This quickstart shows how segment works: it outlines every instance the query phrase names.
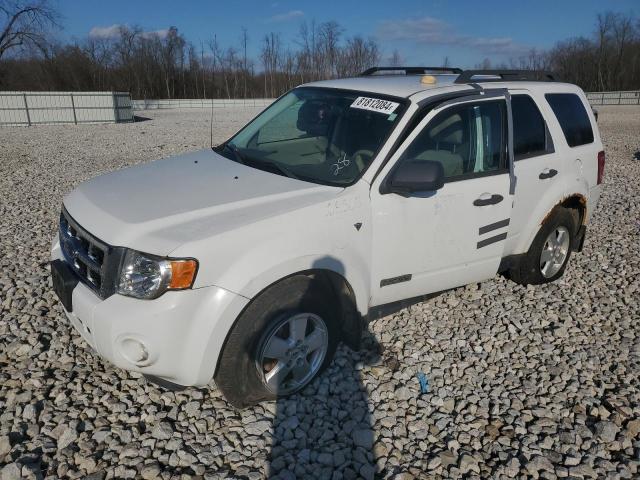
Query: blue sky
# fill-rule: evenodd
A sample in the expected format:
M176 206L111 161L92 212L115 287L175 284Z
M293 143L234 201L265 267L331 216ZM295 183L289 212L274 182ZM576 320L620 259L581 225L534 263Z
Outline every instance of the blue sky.
M57 0L64 29L60 34L63 39L84 39L93 31L93 35L109 35L115 25L139 25L146 31L161 31L173 25L198 47L216 34L221 45L238 45L242 26L248 29L250 54L256 57L263 36L268 32L278 32L285 44L293 42L302 22L335 20L341 24L347 36L358 34L379 40L385 59L397 48L407 64L439 65L447 55L452 66L471 67L487 58L499 62L534 48L543 49L552 46L556 41L577 35L589 35L593 32L597 14L606 10L640 15L640 2L636 0L541 0L535 1L513 0L456 1L438 0L423 1L415 0L377 1L333 0L311 1L265 0L226 1L208 0L179 1L161 0L152 1L132 0L87 1Z

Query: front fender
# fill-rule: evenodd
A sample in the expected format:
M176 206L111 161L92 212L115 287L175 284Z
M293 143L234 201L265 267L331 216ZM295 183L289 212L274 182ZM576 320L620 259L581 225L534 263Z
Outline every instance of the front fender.
M286 277L309 270L326 270L334 272L344 278L351 288L354 294L358 311L363 315L367 314L370 294L367 279L368 266L361 259L353 258L348 258L344 256L315 254L290 259L274 264L263 270L258 274L241 285L242 281L238 278L232 279L229 273L221 282L228 285L234 285L237 289L237 293L247 298L252 299L269 286ZM240 265L239 270L243 269Z
M184 245L172 252L172 256L187 256L197 258L201 263L196 279L195 287L215 285L251 299L267 287L281 279L296 273L313 269L325 269L336 273L347 281L353 291L360 314L365 315L369 309L370 289L371 221L365 195L368 191L365 186L348 192L328 202L323 202L281 215L246 224L240 228L210 238L196 240Z

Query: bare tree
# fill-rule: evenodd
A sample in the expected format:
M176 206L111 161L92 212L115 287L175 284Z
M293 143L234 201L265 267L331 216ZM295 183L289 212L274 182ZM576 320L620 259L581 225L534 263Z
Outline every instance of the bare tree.
M598 14L597 19L597 24L598 57L598 78L600 90L604 90L606 81L605 78L604 66L605 60L605 55L608 47L611 25L613 18L613 14L609 12L604 14Z
M475 68L478 69L482 69L486 70L487 69L491 69L492 65L490 59L488 58L484 58L482 62L477 64L476 64Z
M244 98L248 97L247 83L248 67L247 47L248 45L248 32L246 28L242 27L241 45L243 53L242 66L242 72L244 92Z
M356 36L347 40L346 44L343 48L337 49L337 61L334 61L336 73L338 77L351 76L357 75L370 67L377 65L380 60L380 52L377 44L373 39L366 40L360 36Z
M634 36L634 29L631 17L618 14L614 16L613 27L612 26L613 32L614 50L611 60L613 64L613 67L610 72L610 83L612 83L621 73L624 67L623 59L627 49Z
M58 14L50 5L47 0L34 0L30 1L16 0L0 0L0 15L2 19L0 30L0 60L8 52L16 49L34 47L41 49L45 48L48 28L57 27Z
M201 47L200 51L201 57L201 67L202 75L203 99L207 99L206 92L206 71L204 53L204 47L202 41L201 42Z
M248 30L244 29L235 45L220 45L214 34L211 41L200 45L200 53L174 27L162 34L146 32L140 27L122 27L115 37L88 39L65 44L46 43L37 50L25 50L23 55L8 54L0 59L0 89L31 90L129 90L134 98L188 98L275 97L299 84L317 80L357 74L381 61L379 42L357 35L347 38L338 22L311 22L302 23L297 37L291 45L286 45L277 32L267 34L261 43L259 56L254 60L250 59ZM587 91L606 90L635 90L640 88L640 21L631 14L603 13L596 19L593 35L586 37L568 38L548 50L533 50L505 61L494 58L486 59L477 64L478 68L548 69L558 73L563 80L577 84ZM37 36L27 36L21 45L8 47L18 32L26 31L24 25L33 27L28 15L11 23L7 0L0 0L0 14L6 17L4 38L5 52L15 48L35 45L32 40ZM405 62L397 49L384 62L390 66L400 66ZM9 0L12 5L27 5L46 6L43 0ZM442 66L449 66L449 58L444 56ZM208 43L210 54L203 52Z
M340 37L343 31L342 27L335 21L329 21L321 24L319 30L320 43L318 47L318 52L320 56L321 73L324 79L334 77L337 60L339 53L339 45Z
M276 96L277 88L276 84L277 74L277 69L281 62L281 44L279 35L272 32L264 36L261 57L264 66L265 84L265 96ZM269 87L267 90L267 78L269 82Z
M216 81L217 59L219 58L219 54L220 48L217 39L217 35L213 35L213 37L209 44L210 49L212 53L211 68L212 98L216 98L217 89L216 86Z
M392 55L388 58L387 63L388 66L397 67L402 65L403 61L402 57L400 53L397 49L394 49Z

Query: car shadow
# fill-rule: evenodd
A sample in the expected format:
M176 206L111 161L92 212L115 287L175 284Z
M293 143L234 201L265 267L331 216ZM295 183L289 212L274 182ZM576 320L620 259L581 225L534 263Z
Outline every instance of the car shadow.
M285 479L322 478L326 479L373 478L377 475L374 447L375 439L367 389L363 381L361 370L379 362L381 357L381 349L374 336L365 327L360 340L360 348L356 351L341 343L331 364L314 380L300 392L277 401L273 429L273 436L265 473L268 478ZM331 263L333 269L344 275L344 267L336 259L327 257L313 265L316 269Z

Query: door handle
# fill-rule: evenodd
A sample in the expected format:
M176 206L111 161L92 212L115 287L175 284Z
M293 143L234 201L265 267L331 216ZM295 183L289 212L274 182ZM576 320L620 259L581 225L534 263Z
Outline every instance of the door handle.
M551 178L557 175L558 171L554 169L548 169L548 168L544 170L539 174L539 179L543 180L546 179Z
M491 195L487 194L483 194L479 199L474 200L473 205L476 206L484 206L498 204L504 199L502 195L496 194Z

